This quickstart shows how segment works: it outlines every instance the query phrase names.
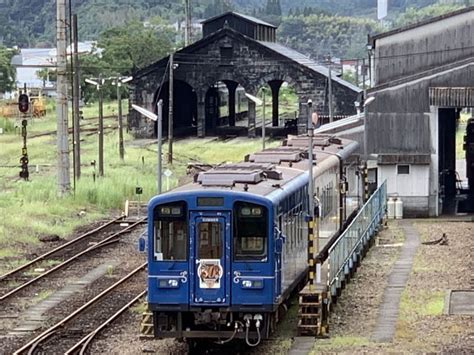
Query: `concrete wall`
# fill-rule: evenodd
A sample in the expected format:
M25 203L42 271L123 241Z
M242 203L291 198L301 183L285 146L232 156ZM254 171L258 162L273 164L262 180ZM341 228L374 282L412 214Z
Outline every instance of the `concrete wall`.
M375 71L375 84L380 85L402 77L418 73L474 56L474 9L468 12L463 13L421 26L380 38L375 40L375 53L374 57Z

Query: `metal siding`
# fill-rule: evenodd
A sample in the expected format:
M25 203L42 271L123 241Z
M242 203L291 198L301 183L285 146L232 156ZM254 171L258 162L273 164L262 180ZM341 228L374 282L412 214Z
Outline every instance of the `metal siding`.
M389 153L397 154L404 153L430 154L430 130L429 117L422 113L368 113L366 120L366 129L369 134L367 141L367 147L369 154L373 152L378 154Z
M430 87L429 92L430 106L447 107L474 107L474 87L466 88L456 88Z
M420 154L431 153L430 138L430 127L428 115L430 111L430 97L429 93L430 87L472 87L474 80L474 62L440 72L436 70L426 73L426 77L419 78L399 84L395 83L393 87L384 87L380 89L375 88L370 95L375 97L375 101L367 107L367 117L365 123L365 129L367 136L367 154L407 153Z
M455 16L439 20L439 21L381 38L375 40L375 64L376 68L375 81L377 86L405 76L414 74L474 56L474 10ZM457 48L465 48L458 51Z

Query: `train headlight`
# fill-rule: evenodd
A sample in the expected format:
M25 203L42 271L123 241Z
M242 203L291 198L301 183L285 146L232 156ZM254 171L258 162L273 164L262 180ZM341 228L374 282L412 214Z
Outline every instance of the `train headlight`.
M254 280L242 280L241 285L242 288L245 289L262 289L264 285L263 279L258 279Z
M160 288L178 288L179 286L179 281L176 279L161 279L160 281L159 279L158 286Z

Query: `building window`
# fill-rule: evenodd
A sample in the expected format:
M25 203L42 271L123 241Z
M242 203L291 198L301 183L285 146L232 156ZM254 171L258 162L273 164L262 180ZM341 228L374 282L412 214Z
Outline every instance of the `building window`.
M232 46L226 46L220 48L221 60L231 60L233 55L233 50Z
M410 166L408 165L397 165L397 174L400 175L405 175L410 174Z

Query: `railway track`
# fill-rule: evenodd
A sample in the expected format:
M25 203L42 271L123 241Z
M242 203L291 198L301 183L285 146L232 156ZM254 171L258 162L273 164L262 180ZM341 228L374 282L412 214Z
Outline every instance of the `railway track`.
M23 354L48 353L83 354L97 334L120 315L127 310L147 293L142 286L146 273L146 269L147 263L143 263L118 281L87 302L82 305L67 316L55 324L38 335L13 353L15 355Z
M1 276L0 277L0 289L2 293L0 297L0 302L3 302L27 288L37 283L44 278L53 273L64 268L77 259L83 256L98 250L103 247L109 245L118 241L120 236L130 232L143 223L146 219L141 219L125 227L120 227L117 223L123 218L121 217L112 220L48 252L21 266ZM51 266L43 267L45 263Z
M94 120L98 120L98 117L90 117L83 119L84 123L81 124L81 132L90 132L95 131L98 129L96 128L84 128L84 127L92 125L93 126L98 126L98 123L91 122ZM48 131L36 133L29 135L29 139L41 137L50 135L54 135L57 134L57 130L50 130L52 131ZM115 119L118 117L115 115L107 115L109 116L104 116L104 120L109 119ZM69 133L72 133L72 128L69 128ZM110 127L104 127L106 129Z

